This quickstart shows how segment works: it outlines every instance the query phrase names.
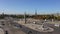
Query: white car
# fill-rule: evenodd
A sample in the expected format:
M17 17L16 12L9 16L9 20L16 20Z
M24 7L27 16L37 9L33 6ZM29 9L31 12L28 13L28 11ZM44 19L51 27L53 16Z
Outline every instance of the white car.
M59 24L55 24L54 26L59 27Z

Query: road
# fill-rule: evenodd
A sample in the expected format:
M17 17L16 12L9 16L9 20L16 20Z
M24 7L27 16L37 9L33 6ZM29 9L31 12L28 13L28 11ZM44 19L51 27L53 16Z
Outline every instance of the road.
M28 34L30 30L32 33L29 34L60 34L60 26L59 28L54 26L54 24L52 24L46 23L46 25L54 29L54 31L52 32L42 32L36 31L27 27L24 26L20 24L22 26L22 30ZM38 23L38 25L39 25L39 24Z
M10 22L6 20L2 22L4 22L4 26L3 24L1 27L4 31L5 34L25 34L25 31L24 33L21 29L17 29L13 27L12 28L13 24L10 23L14 23L12 21Z
M36 31L27 27L24 26L20 24L22 27L22 28L17 29L16 27L15 29L12 23L14 22L10 21L10 22L6 20L7 21L4 21L5 26L4 24L2 27L5 32L6 30L8 34L59 34L60 32L60 26L59 28L54 26L54 24L51 24L47 23L47 27L48 26L54 29L54 31L52 32L42 32ZM6 34L6 32L4 33Z

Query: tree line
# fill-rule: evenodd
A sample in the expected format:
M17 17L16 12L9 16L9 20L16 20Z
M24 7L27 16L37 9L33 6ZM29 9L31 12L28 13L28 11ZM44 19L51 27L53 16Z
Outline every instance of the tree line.
M26 15L26 18L30 18L39 19L51 19L60 20L60 16L48 15L35 15L29 16L31 15ZM11 15L3 14L5 15L0 15L0 19L4 19L2 18L7 17L19 18L24 18L24 15Z

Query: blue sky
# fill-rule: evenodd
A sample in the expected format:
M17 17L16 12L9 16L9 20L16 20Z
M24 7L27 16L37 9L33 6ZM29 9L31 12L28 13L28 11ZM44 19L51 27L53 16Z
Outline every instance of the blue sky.
M38 14L42 14L49 13L47 14L52 13L57 13L58 12L59 14L60 8L60 0L0 0L0 13L5 12L3 13L12 14L24 14L22 13L27 12L27 14L34 14L34 13L36 9Z

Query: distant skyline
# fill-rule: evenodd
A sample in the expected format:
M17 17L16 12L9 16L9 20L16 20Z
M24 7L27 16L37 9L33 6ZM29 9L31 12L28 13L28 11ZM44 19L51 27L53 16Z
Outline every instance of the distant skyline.
M36 9L37 11L37 13L40 14L47 14L56 13L60 13L60 0L0 0L0 14L3 12L7 14L24 14L25 11L27 14L34 14Z

